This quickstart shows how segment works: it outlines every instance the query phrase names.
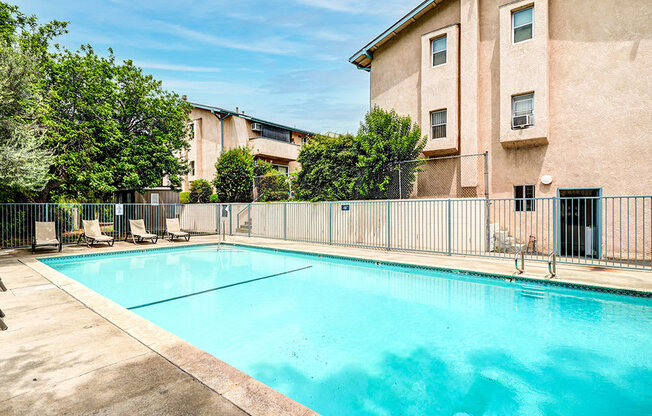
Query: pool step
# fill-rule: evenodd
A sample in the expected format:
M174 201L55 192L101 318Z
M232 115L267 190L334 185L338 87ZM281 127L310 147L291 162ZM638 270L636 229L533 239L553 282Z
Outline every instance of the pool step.
M523 296L541 299L546 297L546 291L537 286L533 285L521 285L520 294Z
M236 228L236 233L249 233L251 226L251 225L250 221L245 221L244 223Z

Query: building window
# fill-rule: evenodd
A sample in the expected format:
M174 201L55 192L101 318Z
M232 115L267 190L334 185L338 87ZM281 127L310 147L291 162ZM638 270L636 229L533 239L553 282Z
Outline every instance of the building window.
M195 124L193 121L189 126L189 138L190 140L194 140L195 138Z
M518 95L512 97L512 128L515 129L526 128L534 125L534 93L530 93L526 94Z
M191 176L195 176L195 163L194 161L190 161L190 172Z
M533 38L533 7L531 6L527 8L517 11L512 14L513 38L513 42L516 43L524 41Z
M150 197L151 198L150 200L152 205L158 205L159 203L159 194L157 193L152 193Z
M308 140L307 136L303 136L301 139L301 144L303 145L307 144Z
M269 126L262 123L261 130L261 136L265 138L273 139L290 143L291 141L291 132L288 130L280 128L273 126Z
M515 211L524 211L528 212L535 211L535 185L518 185L514 187Z
M447 110L440 110L431 112L431 133L432 139L446 138Z
M441 65L446 63L447 38L446 36L443 36L432 40L432 57L433 61L432 65L435 66Z
M289 171L289 169L287 165L272 164L273 168L277 170L278 172L278 173L287 175Z

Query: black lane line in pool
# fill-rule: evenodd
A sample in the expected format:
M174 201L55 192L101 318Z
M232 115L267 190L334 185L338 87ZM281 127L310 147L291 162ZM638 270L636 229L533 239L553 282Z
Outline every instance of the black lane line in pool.
M157 301L139 305L126 308L129 310L137 309L171 301L189 297L223 289L252 282L270 278L279 276L307 269L313 267L311 266L304 267L287 271L257 278L239 282L209 289L184 295L178 296Z

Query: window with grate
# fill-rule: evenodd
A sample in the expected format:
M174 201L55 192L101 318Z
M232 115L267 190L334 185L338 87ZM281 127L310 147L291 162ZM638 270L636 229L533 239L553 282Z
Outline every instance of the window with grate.
M440 110L431 112L431 138L434 139L446 138L447 111L448 110Z

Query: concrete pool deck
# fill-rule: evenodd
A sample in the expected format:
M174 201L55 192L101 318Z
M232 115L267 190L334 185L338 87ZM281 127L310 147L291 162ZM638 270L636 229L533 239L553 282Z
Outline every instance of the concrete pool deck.
M6 314L4 320L10 329L0 332L1 352L0 373L0 414L134 414L301 415L317 415L312 411L80 284L36 260L40 257L73 255L212 243L218 242L216 236L192 237L190 243L160 240L157 245L119 242L112 248L100 245L90 249L83 246L66 246L61 254L46 249L33 255L26 249L4 250L0 251L0 277L9 290L0 294L0 307ZM264 247L419 265L510 275L514 272L513 261L506 259L467 257L376 250L236 236L228 236L226 242ZM587 266L558 264L556 281L646 292L652 293L652 272ZM547 264L528 261L524 277L546 280Z

